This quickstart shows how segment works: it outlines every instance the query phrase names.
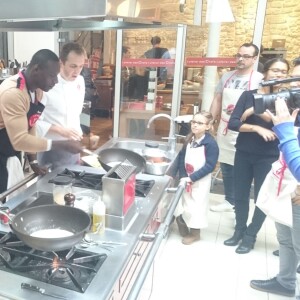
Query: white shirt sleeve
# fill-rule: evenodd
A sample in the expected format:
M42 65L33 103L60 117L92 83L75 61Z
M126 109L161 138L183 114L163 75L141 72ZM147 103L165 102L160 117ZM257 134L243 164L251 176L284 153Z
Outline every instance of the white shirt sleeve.
M51 124L50 123L45 121L44 118L44 114L43 112L38 120L37 119L36 126L36 132L37 136L41 137L45 137L51 126ZM40 102L46 107L48 100L47 94L44 91L43 96Z

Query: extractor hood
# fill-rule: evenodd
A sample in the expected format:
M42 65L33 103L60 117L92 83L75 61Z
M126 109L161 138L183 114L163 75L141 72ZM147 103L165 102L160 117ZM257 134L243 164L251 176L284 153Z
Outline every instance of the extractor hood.
M10 0L5 2L7 3L1 5L0 14L0 20L44 20L48 19L69 18L74 18L82 16L86 16L90 17L95 16L106 16L106 0L25 0Z
M137 7L140 12L143 8L138 0L46 0L8 0L0 10L0 31L73 31L71 30L79 31L88 30L95 31L99 30L116 29L154 28L159 27L172 27L176 24L162 24L159 20L152 18L138 18L139 13L136 13ZM127 12L120 14L117 8L124 3L127 4Z

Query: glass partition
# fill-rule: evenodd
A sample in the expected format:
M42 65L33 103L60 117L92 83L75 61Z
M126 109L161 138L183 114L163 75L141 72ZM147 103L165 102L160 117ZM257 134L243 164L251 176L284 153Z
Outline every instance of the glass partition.
M174 71L176 59L176 44L177 28L166 28L162 31L152 30L137 30L133 31L127 30L123 30L121 68L119 122L119 137L158 140L169 135L170 121L165 115L156 119L147 126L150 119L155 115L160 114L171 115L173 89Z

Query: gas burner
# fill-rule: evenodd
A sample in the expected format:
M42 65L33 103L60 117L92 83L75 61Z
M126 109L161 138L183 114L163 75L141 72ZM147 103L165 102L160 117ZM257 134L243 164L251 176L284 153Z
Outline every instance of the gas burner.
M72 185L75 187L92 189L101 191L102 189L102 180L103 174L98 174L86 173L85 171L81 172L70 170L66 168L64 171L56 175L57 176L65 176L70 177L74 180L72 180ZM137 197L146 197L155 183L155 181L153 180L143 180L138 179L136 180L135 195ZM49 183L53 183L56 177L49 179Z
M57 286L79 292L84 293L107 257L107 254L98 254L78 249L74 247L72 249L55 252L48 252L36 250L29 247L20 242L15 235L11 233L5 234L0 233L1 238L0 241L0 270L5 271L25 277L40 281Z
M59 282L61 281L66 282L70 282L72 277L79 278L80 276L80 272L79 270L75 270L75 272L72 268L64 267L54 268L52 267L45 272L45 276L47 281Z
M59 176L63 176L67 177L72 178L72 184L74 187L87 188L98 190L102 190L102 180L103 174L95 174L87 173L84 171L80 172L67 169L67 168L62 172L56 175ZM55 177L51 179L50 178L49 183L53 183L56 177Z

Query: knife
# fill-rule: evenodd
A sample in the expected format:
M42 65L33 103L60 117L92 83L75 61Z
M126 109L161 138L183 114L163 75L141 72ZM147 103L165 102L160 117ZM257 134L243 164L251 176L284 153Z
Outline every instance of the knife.
M59 299L64 299L66 300L67 298L63 296L58 295L51 293L46 292L46 290L37 286L25 283L21 283L21 288L29 290L36 292L37 292L43 295L48 296Z

